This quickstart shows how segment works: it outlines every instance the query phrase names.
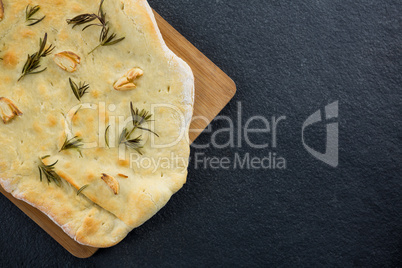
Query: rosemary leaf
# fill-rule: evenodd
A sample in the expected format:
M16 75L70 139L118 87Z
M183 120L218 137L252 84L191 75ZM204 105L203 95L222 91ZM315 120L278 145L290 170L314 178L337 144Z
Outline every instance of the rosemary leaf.
M34 21L32 23L28 24L28 26L32 26L42 21L46 16L42 16L44 17L38 19L36 18L32 18L32 16L36 14L40 9L40 6L38 5L36 5L32 7L28 4L25 11L26 15L26 22Z
M82 186L77 192L77 196L89 186L89 184Z
M159 137L159 135L153 131L149 129L138 126L137 128L141 130L147 131L153 134L158 137Z
M105 142L108 148L110 148L109 143L109 132L110 126L109 124L105 131Z
M124 128L120 136L119 143L119 144L123 144L127 147L136 150L141 156L142 154L141 149L144 147L140 144L142 140L141 137L143 136L140 136L136 137L138 138L130 139L130 133L127 128Z
M48 156L45 157L39 158L40 162L39 166L38 167L40 175L40 181L43 181L43 176L46 177L48 184L49 184L52 182L54 182L58 187L62 187L61 186L62 179L61 178L54 170L55 165L59 162L57 161L50 165L45 165L42 160L48 157Z
M77 16L72 19L68 19L67 22L69 24L73 24L73 27L71 28L75 28L77 26L91 22L96 19L97 19L97 15L93 14L82 14Z
M80 82L78 86L70 77L69 79L69 83L72 90L77 99L80 101L84 94L86 94L88 89L89 89L89 85L84 82L85 83Z
M60 150L59 152L64 151L62 150L67 150L74 149L78 151L81 157L83 157L80 148L83 146L82 139L80 139L76 136L70 139L66 138L63 145Z

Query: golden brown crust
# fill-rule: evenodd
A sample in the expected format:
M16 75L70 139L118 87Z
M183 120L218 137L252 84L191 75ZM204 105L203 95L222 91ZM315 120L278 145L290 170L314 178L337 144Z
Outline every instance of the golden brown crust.
M0 178L0 185L18 199L24 201L43 212L53 221L62 228L64 232L81 244L88 245L101 248L113 246L122 240L131 229L107 211L97 206L83 196L77 196L75 190L70 189L66 183L63 189L50 185L46 188L43 187L41 182L35 180L35 184L25 182L17 179L4 179ZM93 225L89 226L92 221Z

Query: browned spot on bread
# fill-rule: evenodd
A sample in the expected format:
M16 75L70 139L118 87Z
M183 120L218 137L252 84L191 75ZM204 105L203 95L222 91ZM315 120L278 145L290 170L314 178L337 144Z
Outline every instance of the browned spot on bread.
M41 124L39 122L35 121L33 124L33 127L34 131L35 131L39 133L41 133L43 130Z
M0 170L1 172L5 172L7 170L8 166L6 163L7 162L0 162Z
M72 122L74 125L78 125L80 117L79 113L76 113L72 118Z
M42 95L46 95L47 91L47 90L46 86L42 85L39 85L38 89L40 94Z
M82 6L76 3L76 5L75 3L72 7L72 10L75 12L79 12L83 11L83 10Z
M88 174L87 172L87 177L90 182L94 181L97 177L94 173L90 172Z
M129 162L130 164L129 160L118 160L118 165L122 166L123 167L129 167Z
M49 114L48 117L47 116L49 126L54 127L52 126L56 126L58 122L56 117L52 114Z
M58 39L62 41L64 41L68 39L69 37L69 35L67 31L63 29L61 30L60 31L58 35Z
M10 69L11 69L15 68L18 63L18 59L15 52L13 51L7 51L3 56L3 62L4 66Z
M8 83L12 81L12 78L9 76L5 76L1 78L0 77L0 82L1 80L4 84L7 83Z
M52 4L57 5L61 5L65 4L64 1L65 0L53 0L52 3Z
M82 227L85 231L85 235L87 236L92 235L96 233L100 225L96 224L96 220L93 218L91 214L89 216L84 219Z
M25 38L30 38L35 36L35 32L31 30L27 29L23 29L21 32L21 36Z
M71 162L68 162L64 163L64 168L69 169L67 168L71 168L72 165Z
M96 98L99 97L100 93L98 90L91 90L91 93L92 97Z

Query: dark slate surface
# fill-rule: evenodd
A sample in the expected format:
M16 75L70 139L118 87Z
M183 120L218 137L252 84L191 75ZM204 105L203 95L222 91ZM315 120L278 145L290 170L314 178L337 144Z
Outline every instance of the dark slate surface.
M329 0L304 1L176 0L150 0L151 5L180 32L234 79L238 87L238 94L221 114L235 119L241 101L243 122L253 116L287 116L278 129L278 148L254 149L244 143L242 147L224 148L193 149L192 156L201 153L210 156L234 158L235 154L263 157L274 151L287 160L287 170L196 169L192 159L187 184L161 212L143 226L133 231L123 242L112 248L100 251L90 259L80 260L70 255L4 197L0 197L0 266L16 265L109 266L207 266L211 265L236 266L278 266L282 267L305 266L372 266L393 267L401 265L402 234L401 165L402 156L401 91L401 16L402 6L399 0L376 1L372 0L339 1ZM301 140L301 127L305 119L315 111L336 100L339 101L340 158L338 168L333 168L317 160L304 150ZM325 142L325 126L318 124L306 133L309 146L323 149ZM250 134L255 144L270 141L270 134ZM213 130L229 127L226 120L217 120L212 123ZM198 145L208 143L213 138L212 134L205 133L197 140ZM221 144L228 140L229 135L224 133L216 137Z

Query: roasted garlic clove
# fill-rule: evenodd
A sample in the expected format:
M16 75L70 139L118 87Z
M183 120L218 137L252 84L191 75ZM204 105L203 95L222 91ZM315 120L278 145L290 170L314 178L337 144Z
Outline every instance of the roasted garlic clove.
M0 21L3 19L4 15L4 6L2 0L0 0Z
M79 56L72 52L68 51L65 51L55 54L54 59L55 63L61 68L66 71L71 73L76 71L77 64L80 64L81 60Z
M142 76L144 74L143 70L142 70L139 68L134 68L130 70L126 73L127 78L131 81L135 80L138 77Z
M15 117L17 116L21 116L23 114L14 103L10 100L4 97L0 97L0 110L2 119L5 125L7 123Z
M104 173L102 173L102 177L101 178L113 191L116 196L119 192L119 184L117 180L115 178Z
M126 91L131 90L136 88L136 85L134 84L134 80L143 75L145 73L139 68L134 68L130 70L114 84L114 89L120 91Z

